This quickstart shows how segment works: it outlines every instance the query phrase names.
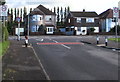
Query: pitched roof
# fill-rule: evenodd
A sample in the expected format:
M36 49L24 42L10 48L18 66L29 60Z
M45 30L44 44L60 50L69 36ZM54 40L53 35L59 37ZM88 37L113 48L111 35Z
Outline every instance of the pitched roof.
M37 8L41 11L46 15L55 15L55 13L54 13L48 9L43 6L44 5L39 5Z
M34 15L39 14L40 15L44 15L44 13L37 8L35 8L30 14L30 15Z
M95 12L85 12L87 11L79 12L71 12L73 11L69 12L75 17L98 17L98 14Z
M107 10L103 12L100 14L99 15L100 18L113 18L113 10L111 9L107 9ZM119 12L120 13L120 9ZM120 18L120 14L119 15Z
M110 13L111 9L108 9L100 14L99 15L100 18L108 18L108 16L111 12ZM112 18L112 15L110 16L109 17L111 17ZM112 14L113 14L113 13Z
M48 9L43 6L44 5L39 5L38 7L33 10L30 14L31 15L38 15L36 14L41 15L55 15L55 13L54 13Z

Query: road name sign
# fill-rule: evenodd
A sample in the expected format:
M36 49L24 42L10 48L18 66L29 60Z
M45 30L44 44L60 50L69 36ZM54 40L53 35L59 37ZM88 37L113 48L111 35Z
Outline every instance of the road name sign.
M118 18L119 16L119 8L117 7L113 7L113 16L114 18Z
M21 17L16 17L16 20L19 24L21 20Z
M0 8L0 16L7 16L8 15L7 12L8 8L7 5L1 5Z

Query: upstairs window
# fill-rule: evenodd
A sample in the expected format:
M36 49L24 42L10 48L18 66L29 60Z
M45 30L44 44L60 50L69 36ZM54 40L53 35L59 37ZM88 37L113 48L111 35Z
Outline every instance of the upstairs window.
M77 20L77 23L81 23L81 18L77 18L76 22Z
M40 17L40 20L42 20L42 17Z
M47 21L52 21L52 17L50 16L46 16L45 19Z
M94 18L87 18L86 21L88 23L94 23Z

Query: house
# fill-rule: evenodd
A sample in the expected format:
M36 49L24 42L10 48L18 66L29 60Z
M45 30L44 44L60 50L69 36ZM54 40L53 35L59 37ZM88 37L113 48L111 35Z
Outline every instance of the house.
M113 28L115 26L115 22L113 21L114 19L113 19L113 10L112 9L109 9L103 12L99 15L99 18L100 18L100 30L101 30L101 32L109 32L111 28ZM120 13L120 12L119 13ZM120 14L119 14L120 15ZM120 17L120 16L119 17Z
M54 32L55 27L56 29L56 17L55 13L54 13L48 9L43 6L44 5L40 5L32 11L29 15L30 26L29 24L30 28L30 32L34 32L32 33L37 32L38 32L42 34L53 34Z
M85 35L89 33L90 32L90 28L94 28L95 29L94 32L97 33L99 32L99 18L97 13L95 12L90 12L83 10L82 12L70 11L67 17L66 22L66 34L73 35L73 34L76 35Z

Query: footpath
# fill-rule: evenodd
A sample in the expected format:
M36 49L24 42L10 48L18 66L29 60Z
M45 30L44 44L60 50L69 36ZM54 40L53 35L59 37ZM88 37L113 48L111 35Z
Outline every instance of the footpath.
M89 37L84 36L82 39L83 44L84 43L91 44L97 46L106 48L111 49L120 50L120 42L117 42L108 40L110 38L114 38L116 36L107 36L107 46L106 45L106 39L105 41L106 36L99 36L99 41L97 45L97 36L87 36Z
M39 63L37 59L31 46L27 47L24 46L24 41L10 40L11 46L10 44L10 48L9 48L7 53L6 53L2 59L2 79L3 81L8 80L47 80L47 78L43 70L41 65Z

